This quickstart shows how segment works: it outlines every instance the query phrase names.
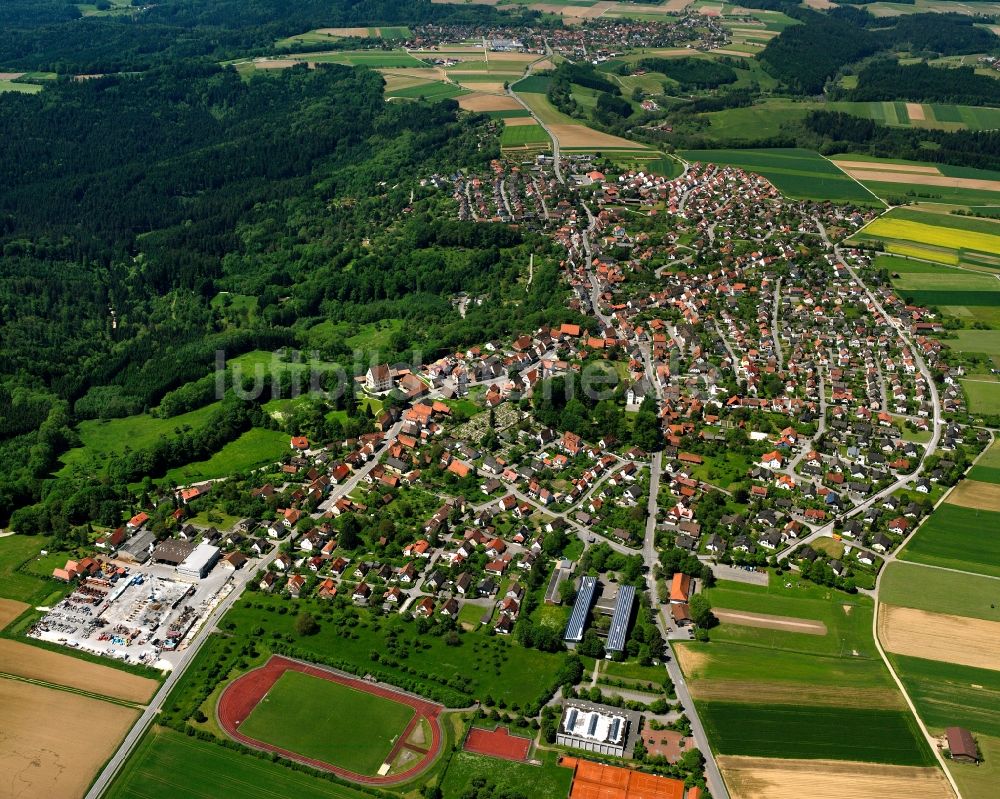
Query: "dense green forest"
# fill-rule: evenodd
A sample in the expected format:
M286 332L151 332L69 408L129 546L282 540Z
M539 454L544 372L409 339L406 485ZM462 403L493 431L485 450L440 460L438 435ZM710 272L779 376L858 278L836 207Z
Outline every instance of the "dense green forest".
M485 23L498 19L498 11L486 5L436 5L427 0L409 0L405 3L387 0L255 0L249 3L244 0L162 0L136 9L132 14L81 18L77 7L52 0L6 0L0 7L0 63L6 68L88 74L146 69L153 65L206 56L217 60L265 50L276 40L322 26L385 25L462 22ZM524 19L534 19L535 12L523 11Z
M858 86L847 94L847 99L860 101L893 100L901 99L917 102L941 102L977 105L1000 105L1000 81L987 75L976 74L974 67L959 67L946 69L925 64L902 65L891 61L879 60L868 65L858 73Z
M975 18L953 14L915 14L886 19L872 16L866 9L857 7L839 8L826 15L800 7L796 4L777 2L776 6L804 24L790 26L770 41L758 57L768 71L792 90L804 94L817 94L823 91L825 84L845 66L882 51L903 49L929 55L952 55L992 51L1000 45L1000 39L992 31L976 26ZM883 84L889 92L894 88L890 84Z
M382 77L375 72L332 65L315 70L297 68L244 81L233 71L204 61L152 68L141 75L59 82L39 95L5 95L0 108L0 327L5 357L0 369L0 520L23 503L54 496L47 477L62 451L74 443L76 419L128 415L154 406L168 393L209 373L219 349L230 357L250 350L305 345L310 327L323 322L366 323L393 316L405 325L391 355L433 352L566 313L549 242L511 229L458 222L435 210L432 193L411 202L410 191L421 177L484 164L497 154L496 126L484 117L459 116L456 102L393 104L384 102ZM179 462L177 452L198 458L257 418L249 407L210 437L179 441L145 459L118 463L110 485L133 479L148 465L154 475ZM515 285L531 250L539 258L531 293L507 306L497 286ZM243 318L226 314L211 302L221 290L254 296L256 312ZM492 293L497 301L472 308L463 320L447 298L460 289ZM172 403L186 409L210 396L196 387ZM329 346L324 356L352 363L346 347Z

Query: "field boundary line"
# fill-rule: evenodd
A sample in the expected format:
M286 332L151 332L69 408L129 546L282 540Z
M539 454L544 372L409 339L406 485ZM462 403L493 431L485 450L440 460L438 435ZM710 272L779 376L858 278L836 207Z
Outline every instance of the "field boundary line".
M939 749L935 744L924 722L889 659L883 647L878 634L878 624L881 602L878 595L881 581L886 571L885 564L877 576L875 588L873 593L875 602L872 624L872 635L877 649L893 680L896 684L925 737L957 798L962 799L962 794ZM894 562L923 525L944 502L958 484L964 480L973 467L992 447L995 439L990 430L990 440L980 453L970 464L957 482L946 491L935 505L931 513L925 516L896 552L894 556Z
M131 702L117 698L73 687L16 674L0 671L0 678L29 684L44 688L66 692L83 697L114 704L131 709L140 710L146 708L145 704Z
M816 153L822 158L831 164L842 174L849 178L860 186L880 203L886 207L886 211L891 210L894 206L890 205L887 201L880 197L855 177L851 175L837 163L821 153Z

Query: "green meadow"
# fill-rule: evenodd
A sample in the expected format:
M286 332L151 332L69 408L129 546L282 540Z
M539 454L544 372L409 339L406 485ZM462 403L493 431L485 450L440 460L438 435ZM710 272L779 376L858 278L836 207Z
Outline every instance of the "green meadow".
M945 613L1000 622L1000 581L989 577L955 573L908 562L894 561L887 565L881 579L879 590L880 601L888 604L938 613Z
M938 507L928 520L920 528L898 556L904 560L979 574L1000 577L1000 513L991 511L967 508L945 503Z
M784 194L793 198L828 200L873 205L878 203L871 194L831 163L813 151L801 149L778 149L737 150L696 150L682 151L681 156L690 161L700 161L732 165L760 174L769 180Z
M722 702L706 702L699 705L699 711L713 747L720 754L781 758L829 759L928 767L934 763L933 755L920 734L916 721L908 711L875 709L750 704Z

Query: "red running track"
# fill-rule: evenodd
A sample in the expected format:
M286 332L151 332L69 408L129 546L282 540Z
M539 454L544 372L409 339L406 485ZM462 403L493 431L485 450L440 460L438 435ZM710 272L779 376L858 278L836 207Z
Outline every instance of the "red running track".
M333 773L347 780L367 785L392 785L410 780L430 766L441 750L442 736L439 717L445 707L408 694L352 677L333 670L276 655L272 655L264 665L234 680L221 694L217 707L217 716L221 727L230 737L252 748L273 753L317 769ZM412 707L415 714L387 757L387 762L392 762L405 745L406 740L421 718L428 719L432 732L432 740L422 759L404 772L383 776L362 775L332 764L310 758L239 733L238 725L247 717L280 677L289 670L328 680Z
M532 740L527 738L511 735L506 727L498 726L492 731L479 728L471 728L465 742L464 749L476 753L514 761L526 761L528 756Z

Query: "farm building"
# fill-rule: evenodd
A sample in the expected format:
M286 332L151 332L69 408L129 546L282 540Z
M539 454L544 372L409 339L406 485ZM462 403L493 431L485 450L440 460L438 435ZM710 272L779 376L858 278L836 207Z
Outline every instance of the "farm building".
M566 702L557 735L558 744L601 754L622 757L630 756L634 740L634 735L639 726L640 713L580 700L571 700Z
M597 586L597 578L592 576L586 576L582 578L576 600L564 636L565 641L575 643L582 641L585 629Z
M681 573L675 573L672 578L669 599L670 603L686 604L689 601L692 587L692 578L688 575Z
M952 759L961 762L978 763L980 759L977 745L972 735L967 729L959 727L948 727L946 731L947 744Z

